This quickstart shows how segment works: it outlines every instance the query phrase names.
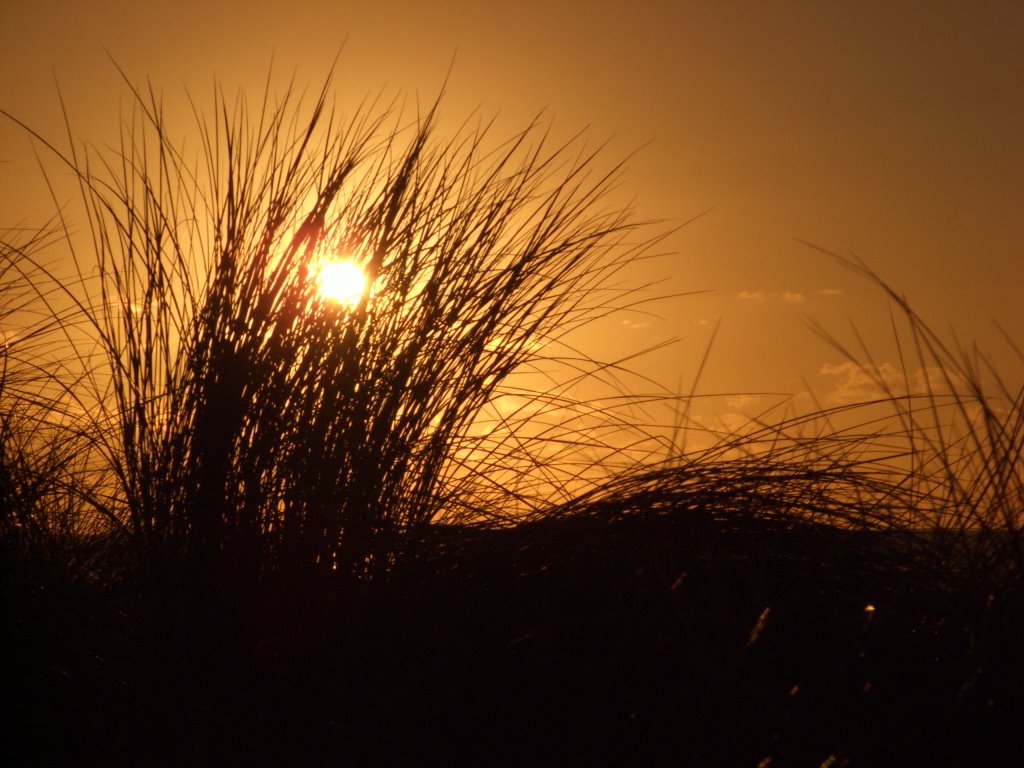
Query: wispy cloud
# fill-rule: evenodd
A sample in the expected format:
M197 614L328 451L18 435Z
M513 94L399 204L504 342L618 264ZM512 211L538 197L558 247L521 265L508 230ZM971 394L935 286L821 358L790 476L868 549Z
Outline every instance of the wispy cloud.
M746 408L760 401L760 397L756 395L743 394L727 397L726 403L730 408L739 409Z
M752 424L750 417L741 413L727 412L719 415L718 419L728 434L737 434Z
M767 294L759 291L755 292L744 290L736 294L736 297L741 300L748 301L752 300L762 302L767 298Z
M826 396L826 401L832 404L852 404L898 396L932 394L936 395L949 394L960 387L961 382L953 378L948 372L937 366L920 367L911 372L905 372L894 364L886 362L876 365L862 365L849 361L836 364L826 363L821 366L819 373L834 380L834 385Z
M646 328L650 327L650 323L636 321L628 319L622 319L621 324L630 330L634 330Z
M758 302L773 301L782 301L788 303L805 303L809 298L804 292L791 290L775 292L744 290L735 294L736 298L742 301L754 301ZM841 295L842 290L834 288L826 288L815 291L816 296L829 297Z
M848 404L876 400L886 397L886 389L895 385L901 376L897 368L890 363L865 368L852 362L845 362L837 364L826 363L821 366L819 373L835 381L826 396L826 402L833 404Z
M753 301L760 302L780 300L789 303L802 303L806 300L806 296L802 292L794 291L774 292L752 291L745 290L736 293L736 298L743 301Z

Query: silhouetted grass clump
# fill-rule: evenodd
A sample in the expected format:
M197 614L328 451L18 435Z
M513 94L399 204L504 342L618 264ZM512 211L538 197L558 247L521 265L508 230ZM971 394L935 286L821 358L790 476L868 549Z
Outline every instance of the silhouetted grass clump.
M438 104L412 117L371 100L345 118L331 108L327 84L307 109L290 91L253 109L218 92L209 116L194 107L199 144L178 143L155 93L137 91L117 149L105 153L45 145L78 182L80 221L63 207L50 225L2 241L0 396L0 519L17 733L4 748L59 763L95 760L164 763L358 761L629 764L930 764L1011 754L1024 688L1018 655L1024 641L1023 392L1009 387L980 353L945 344L882 279L856 259L838 258L890 294L901 370L893 371L830 337L878 392L870 402L763 417L695 452L674 439L691 428L683 401L677 425L630 420L656 398L622 389L619 365L571 349L573 330L644 299L623 275L660 240L607 199L618 169L606 173L578 139L559 145L537 124L500 143L485 124L441 138ZM339 256L361 265L370 288L349 304L318 292L319 268ZM587 401L571 393L594 381L611 396Z
M558 357L540 348L632 299L614 276L651 246L624 212L602 206L616 173L597 174L592 156L577 142L553 147L536 124L503 143L491 143L486 127L461 129L452 139L435 139L436 106L411 120L371 103L343 121L329 108L326 86L309 111L267 98L256 114L217 95L212 124L197 114L201 145L193 158L171 143L157 97L139 93L119 150L111 157L53 151L76 174L92 240L90 257L75 252L71 279L48 270L25 248L18 249L12 266L52 280L37 297L78 334L79 371L52 370L52 381L72 394L101 465L106 493L97 507L112 524L127 531L141 562L184 557L202 570L226 563L248 574L315 567L357 574L388 566L396 537L439 519L504 518L535 509L570 481L583 482L588 471L570 458L586 449L613 452L603 437L613 413L573 414L584 407L553 388L538 392L514 386L511 378ZM325 260L341 256L360 264L371 288L351 307L318 295L316 273ZM523 413L560 409L563 425L548 434L527 431ZM570 361L577 379L598 365L582 358ZM603 420L602 430L575 426L571 419Z

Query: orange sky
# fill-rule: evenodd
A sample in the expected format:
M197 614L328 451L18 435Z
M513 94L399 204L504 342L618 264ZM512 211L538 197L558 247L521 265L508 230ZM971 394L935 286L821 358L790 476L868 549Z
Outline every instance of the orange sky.
M595 143L610 138L609 161L645 146L630 162L623 186L642 216L681 221L712 210L667 241L672 255L646 266L643 278L665 277L664 292L710 289L710 293L657 305L661 318L626 316L601 329L602 350L614 355L678 335L680 343L643 363L644 370L671 386L692 376L714 322L723 321L702 387L706 391L800 391L804 378L827 397L851 386L836 354L804 328L811 317L844 334L852 318L885 360L889 359L887 306L878 293L795 240L801 238L867 259L933 323L1002 355L993 318L1024 343L1024 252L1024 3L616 2L274 2L194 2L0 0L0 105L49 137L63 134L54 78L59 81L77 135L99 144L110 139L126 96L106 49L134 80L148 76L170 96L207 93L214 77L229 87L259 88L273 56L276 70L316 84L343 45L337 76L340 97L354 99L382 88L433 98L454 56L445 113L457 119L475 107L500 114L508 133L545 107L566 132L588 125ZM27 140L5 122L0 135L0 227L39 221L43 190Z

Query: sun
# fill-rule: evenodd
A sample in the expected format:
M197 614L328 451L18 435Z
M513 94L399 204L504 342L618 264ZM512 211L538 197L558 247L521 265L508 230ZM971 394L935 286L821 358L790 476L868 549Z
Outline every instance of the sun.
M367 280L365 275L357 265L349 260L327 261L321 267L317 276L318 291L321 297L351 307L355 307L365 291Z

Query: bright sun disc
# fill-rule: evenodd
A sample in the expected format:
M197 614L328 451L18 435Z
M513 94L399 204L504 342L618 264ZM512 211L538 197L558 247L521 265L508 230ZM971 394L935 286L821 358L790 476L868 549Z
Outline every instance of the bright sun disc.
M366 288L366 277L359 267L350 261L332 261L324 264L320 269L317 279L319 293L324 298L354 307L359 301Z

